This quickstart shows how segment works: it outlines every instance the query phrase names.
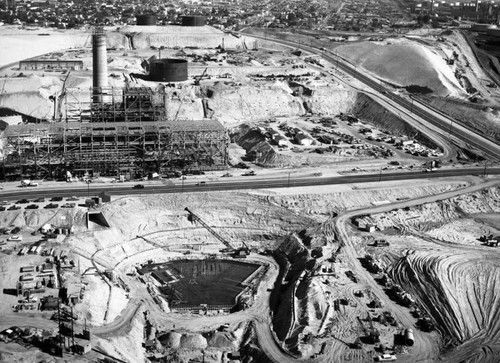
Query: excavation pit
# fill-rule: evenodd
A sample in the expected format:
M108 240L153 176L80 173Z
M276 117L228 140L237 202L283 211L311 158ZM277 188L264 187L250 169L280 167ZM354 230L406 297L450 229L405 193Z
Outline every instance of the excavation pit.
M262 266L256 263L251 263L229 260L207 259L209 260L180 260L157 264L146 265L140 272L149 273L163 285L159 289L162 295L169 303L172 308L190 309L204 307L211 309L230 309L234 306L236 297L243 291L249 278Z

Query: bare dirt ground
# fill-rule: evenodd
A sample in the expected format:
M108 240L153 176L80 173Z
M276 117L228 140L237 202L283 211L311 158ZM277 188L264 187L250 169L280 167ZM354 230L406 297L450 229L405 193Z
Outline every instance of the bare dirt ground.
M113 269L124 284L109 296L109 288L95 276L86 276L85 298L74 308L79 312L79 325L85 321L92 325L95 347L126 361L142 361L146 353L138 342L142 341L143 311L149 311L148 317L159 332L175 332L180 335L181 345L165 346L157 343L157 352L177 353L180 360L198 356L204 348L213 355L213 361L220 361L222 352L232 351L242 343L243 336L250 334L263 352L275 361L301 360L317 355L316 360L347 359L362 362L377 354L376 345L364 344L361 350L353 350L349 345L364 334L356 316L363 318L362 325L369 326L365 316L375 317L386 311L391 312L398 324L394 326L372 322L381 333L380 340L386 347L393 347L393 336L403 327L413 327L416 322L408 309L393 302L373 280L373 276L361 267L356 256L363 257L367 248L365 233L342 231L345 225L332 219L332 213L341 213L343 221L348 220L350 215L372 213L392 209L399 199L423 197L441 192L464 193L457 188L477 184L477 179L453 183L425 183L420 186L390 186L381 189L379 185L352 186L347 188L329 187L321 191L308 189L290 189L244 193L224 193L136 198L124 196L101 208L113 228L72 236L65 243L80 267L76 277L95 262L100 270ZM190 249L192 258L202 253L216 253L222 245L210 241L213 237L204 230L192 225L183 210L185 205L199 212L207 222L232 241L244 240L252 247L290 251L294 248L306 252L307 260L316 260L313 270L304 271L298 280L290 273L286 283L277 285L278 265L270 257L253 254L248 259L266 264L270 269L259 285L252 304L248 309L233 314L200 315L165 313L164 307L153 302L144 284L128 274L139 264L151 259L159 262L174 258L187 258L181 252ZM427 240L420 242L418 232L410 236L407 231L406 243L400 245L397 235L386 236L392 246L383 249L386 262L390 260L396 275L407 276L399 270L404 269L405 250L417 250L427 261L436 250L443 250L443 245ZM415 346L408 349L409 355L398 356L404 361L413 361L414 357L433 359L439 355L439 347L446 342L449 331L439 325L440 337L435 333L419 333L415 327ZM230 324L230 330L249 332L236 334L232 343L215 343L211 335L221 324ZM422 220L414 225L424 225L427 217L434 218L440 209L426 207L426 211L405 211L404 207L418 202L399 203L399 213L418 214ZM490 211L480 203L494 197L486 194L484 198L462 197L463 201L477 200L473 218L478 218L478 213ZM294 311L286 332L282 332L282 314L291 306ZM5 311L2 320L5 326L22 325L12 313ZM401 277L401 284L418 299L418 286L409 285L414 280ZM276 303L270 292L271 287L289 297ZM383 235L385 218L378 218L373 221L381 230L378 234ZM381 300L384 307L370 309L367 305L375 299ZM449 231L457 214L443 214L443 220L450 221ZM41 316L27 324L48 326ZM339 299L347 300L337 312L334 302ZM359 278L354 283L345 273L350 270ZM311 251L321 251L323 257L311 259ZM427 230L428 236L439 234L437 229ZM130 290L126 299L118 297L125 294L124 285ZM135 237L139 234L146 237L151 243ZM426 203L431 198L422 198L417 204ZM342 212L353 209L360 211L348 214ZM377 203L393 203L374 208ZM417 255L411 254L405 259L414 259ZM334 263L327 260L335 254ZM460 337L465 342L470 334ZM398 218L389 224L397 225ZM340 255L334 252L341 246ZM443 232L438 238L447 238ZM420 305L425 309L425 301Z

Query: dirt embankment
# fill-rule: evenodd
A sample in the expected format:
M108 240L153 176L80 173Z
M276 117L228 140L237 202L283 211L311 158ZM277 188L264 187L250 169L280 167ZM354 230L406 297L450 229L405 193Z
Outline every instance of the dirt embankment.
M393 134L399 136L407 136L415 139L424 145L433 148L437 148L438 146L435 142L426 135L409 124L403 121L400 116L390 112L370 97L364 94L357 94L356 102L350 111L353 114L360 119L368 121L378 126L383 130L389 131Z
M446 98L426 97L426 101L436 108L457 120L464 125L476 131L489 136L496 140L500 140L500 111L487 105L481 104L475 104L468 102Z
M271 296L271 307L274 313L273 327L278 338L283 341L290 352L298 356L309 355L312 348L310 344L303 344L305 335L317 334L325 314L328 309L328 302L318 282L310 278L317 266L316 258L322 257L321 247L316 246L322 239L311 237L307 231L303 230L297 234L293 234L287 237L275 251L274 255L280 266L280 274L276 282L274 290Z

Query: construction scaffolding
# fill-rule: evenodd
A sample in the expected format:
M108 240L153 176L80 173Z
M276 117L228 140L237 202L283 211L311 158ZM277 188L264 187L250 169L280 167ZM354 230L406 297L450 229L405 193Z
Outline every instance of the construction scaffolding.
M34 124L9 126L4 133L4 147L3 174L4 180L12 180L30 176L41 178L64 178L67 170L73 175L88 174L96 176L114 176L123 175L127 178L145 176L153 172L163 174L173 170L221 170L227 167L227 148L229 140L225 128L216 120L202 120L183 123L134 122L57 124Z
M130 88L126 89L108 88L99 90L101 95L98 102L90 101L93 90L83 95L89 102L81 102L82 95L68 90L65 94L65 122L8 126L3 135L4 154L3 163L3 180L12 180L28 177L64 179L68 170L72 175L119 176L130 178L146 176L151 173L167 174L172 171L209 170L219 170L227 168L229 136L221 123L213 119L195 120L167 120L164 94L154 94L150 88Z
M61 111L63 111L60 121L71 122L147 122L154 121L159 122L166 119L166 97L164 92L158 92L154 93L152 89L147 87L134 87L128 88L106 87L91 88L87 91L80 89L75 89L67 88L63 95ZM90 97L97 94L101 97Z

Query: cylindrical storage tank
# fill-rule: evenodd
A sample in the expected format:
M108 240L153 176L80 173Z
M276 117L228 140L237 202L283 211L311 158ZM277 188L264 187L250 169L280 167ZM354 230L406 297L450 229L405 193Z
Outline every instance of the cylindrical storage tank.
M188 16L182 16L182 26L204 26L205 24L206 18L203 16L199 16L192 15Z
M405 342L407 346L413 346L414 344L414 339L413 330L411 329L406 329L405 332Z
M188 64L187 60L181 59L156 59L150 63L149 80L160 82L177 82L186 81L188 76Z
M152 26L156 25L157 21L157 16L153 14L142 14L136 16L136 24L140 26Z
M102 102L102 88L108 86L107 69L107 59L106 40L106 36L102 29L97 28L92 36L92 44L93 66L93 98L94 102Z

